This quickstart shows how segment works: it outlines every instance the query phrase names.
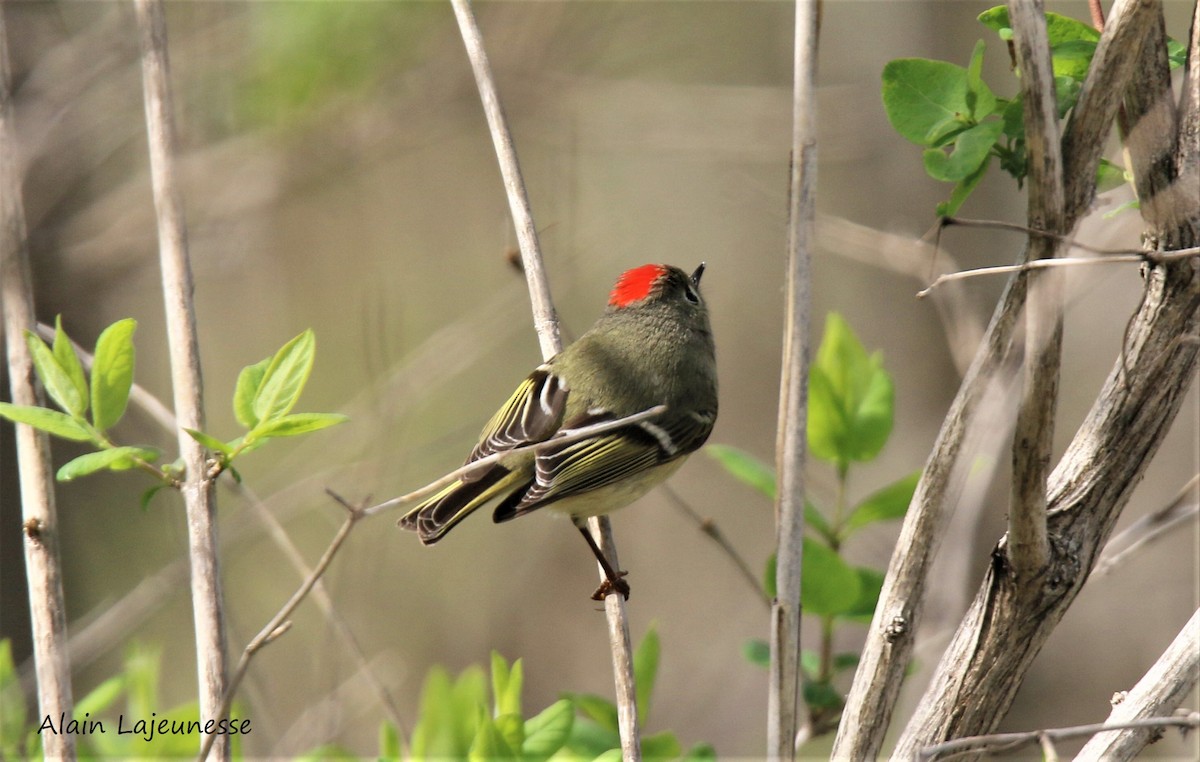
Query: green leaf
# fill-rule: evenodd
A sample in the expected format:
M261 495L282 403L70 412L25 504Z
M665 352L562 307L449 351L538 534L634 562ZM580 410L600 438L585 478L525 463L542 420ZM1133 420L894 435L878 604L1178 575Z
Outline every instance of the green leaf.
M743 643L742 652L745 659L752 664L765 668L769 667L770 659L770 647L767 641L760 639L749 639Z
M873 616L884 581L884 574L878 570L866 567L854 567L854 571L858 576L860 585L858 597L851 608L839 616L862 624L869 624Z
M1073 107L1077 101L1081 88L1081 81L1067 77L1055 76L1056 110L1061 120Z
M840 614L851 609L859 599L861 588L860 578L856 570L848 565L837 553L806 537L803 543L801 590L801 604L806 613L820 615Z
M52 353L60 366L70 378L79 398L86 407L88 396L88 383L81 363L73 345L63 329L61 315L57 315L56 320L55 336L52 347ZM82 416L86 410L79 410L78 415Z
M806 681L803 686L803 692L805 703L811 708L830 710L835 710L841 708L843 701L842 697L832 685L824 682Z
M516 759L516 753L507 743L494 722L485 715L479 721L476 733L466 758L471 762L492 762L496 760L503 760Z
M381 760L399 760L401 755L401 747L399 731L391 722L385 720L381 722L378 741L379 745L379 756Z
M143 512L147 511L154 496L161 490L167 487L169 485L159 483L144 491L140 497L140 507Z
M820 671L820 657L818 653L811 649L802 649L800 659L800 666L803 674L810 679L815 680Z
M340 414L318 413L297 413L283 415L275 419L263 422L253 429L252 433L255 438L271 438L295 436L320 430L349 421L348 417Z
M732 476L772 500L776 498L776 481L773 467L748 452L732 446L720 444L710 444L704 448L705 453L714 459Z
M825 517L814 504L806 500L805 503L805 518L806 526L816 532L819 537L828 544L834 543L837 539L835 534L829 525Z
M948 156L942 148L929 148L923 154L923 161L927 174L936 180L948 182L959 182L978 172L979 168L989 160L992 149L1003 130L1003 121L992 120L974 126L959 133L951 144L954 148Z
M124 414L133 380L135 361L135 352L132 338L138 324L132 319L125 319L108 326L97 339L91 377L91 393L92 423L99 431L105 431L117 423Z
M253 402L253 413L260 423L273 421L287 414L296 403L310 375L315 355L315 337L311 329L305 331L284 345L274 356L265 371Z
M267 369L273 358L269 357L257 363L243 368L237 379L233 400L233 405L235 416L238 422L247 429L252 429L259 423L259 419L254 410L254 402Z
M687 751L682 758L682 762L716 762L717 758L716 752L714 747L707 743L699 743Z
M1100 193L1108 191L1124 186L1128 181L1124 168L1102 157L1097 170L1097 185L1096 192Z
M903 518L907 510L922 472L917 470L867 497L852 510L843 527L843 537L847 537L855 531L873 523Z
M975 173L956 184L949 199L937 206L936 211L937 216L951 216L957 213L962 205L982 179L990 166L990 162L983 162Z
M521 748L525 762L543 762L563 748L571 734L574 723L574 709L571 700L563 699L554 703L535 716L525 721L524 730L525 740Z
M1098 41L1101 34L1090 26L1073 18L1048 11L1045 15L1047 27L1047 36L1049 44L1053 47L1063 42L1080 39ZM999 33L1011 28L1007 6L996 6L979 15L978 20L989 28Z
M913 58L892 60L885 66L882 75L882 98L887 116L894 129L907 140L920 145L928 145L928 137L936 126L942 125L950 119L970 125L972 113L984 115L992 113L997 99L986 85L980 80L977 91L969 89L967 69L947 62ZM972 93L972 102L968 102L968 93Z
M830 313L826 321L825 332L810 373L810 392L807 440L814 455L844 468L852 461L866 461L875 457L887 441L893 422L893 386L890 376L883 368L880 353L869 355L842 317L836 313Z
M832 662L832 666L835 673L856 669L860 661L860 654L847 652L834 655Z
M192 429L184 428L185 432L205 448L211 451L228 455L232 454L233 448L227 444L203 432Z
M642 757L646 760L668 760L678 758L682 752L682 747L674 733L668 731L641 738Z
M79 456L65 464L58 471L56 477L58 481L68 481L103 470L122 471L135 467L137 460L152 462L158 459L161 453L152 449L133 446L123 446L98 451Z
M1075 39L1061 42L1052 46L1052 67L1054 75L1068 78L1076 82L1082 82L1085 78L1096 48L1096 40Z
M88 713L94 719L109 708L123 695L125 688L125 680L124 675L117 675L107 679L93 689L85 696L76 702L73 712L73 717L82 720Z
M503 656L492 650L491 657L492 681L494 702L495 706L494 713L497 717L506 714L521 715L521 696L523 679L522 664L521 660L517 659L510 668Z
M15 405L10 403L0 402L0 416L17 423L25 424L55 436L73 441L90 441L92 437L85 426L69 415L52 409L33 406Z
M1172 70L1183 66L1186 61L1186 46L1172 38L1168 37L1166 44L1167 48L1169 67Z
M25 331L26 342L31 355L35 370L47 393L61 409L74 416L81 416L86 409L86 402L84 396L80 395L68 371L61 367L51 349L37 336L31 332Z
M967 69L967 93L966 100L970 109L969 116L977 122L992 112L982 113L978 110L979 93L986 89L981 76L985 44L983 40L978 40L973 50ZM994 108L995 99L991 101Z
M614 704L610 701L594 694L567 694L567 698L571 700L577 710L601 728L612 733L619 733L619 727L617 710Z
M491 722L502 740L512 759L520 758L519 752L522 748L524 743L524 721L520 715L510 713L496 716Z
M776 553L772 553L768 558L765 566L763 582L764 590L768 599L775 599L777 596L777 557Z
M655 629L651 626L635 650L633 657L633 667L636 685L636 697L639 722L644 725L649 715L650 706L658 670L661 650L660 639Z

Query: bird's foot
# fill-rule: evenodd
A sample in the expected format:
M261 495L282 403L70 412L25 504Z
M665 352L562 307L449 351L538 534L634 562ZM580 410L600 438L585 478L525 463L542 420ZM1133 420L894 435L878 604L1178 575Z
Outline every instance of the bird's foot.
M617 571L615 577L609 577L605 579L591 596L593 600L600 601L604 600L608 595L615 592L621 594L625 600L628 600L630 593L630 586L623 578L629 573L625 571Z

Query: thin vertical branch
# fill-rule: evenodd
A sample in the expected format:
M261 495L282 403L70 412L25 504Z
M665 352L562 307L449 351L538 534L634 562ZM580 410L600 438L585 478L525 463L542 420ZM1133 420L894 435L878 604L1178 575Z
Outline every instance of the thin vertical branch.
M480 94L496 151L513 218L532 303L534 322L544 359L548 359L561 351L562 345L557 318L552 302L532 214L512 139L498 96L487 55L477 23L467 0L451 0ZM612 656L622 753L625 760L640 760L640 732L638 724L631 641L625 602L621 595L607 595L604 600ZM590 517L588 525L599 546L615 568L619 568L616 549L608 517Z
M1049 474L1062 345L1062 274L1056 269L1030 274L1030 292L1026 313L1024 380L1012 445L1013 487L1009 512L1007 554L1018 576L1033 576L1045 568L1049 554L1046 518L1046 481ZM1009 13L1014 33L1014 45L1021 72L1029 173L1027 225L1033 229L1062 233L1064 199L1061 146L1052 63L1042 0L1009 0ZM1058 254L1058 238L1031 234L1028 242L1029 260L1050 259Z
M817 162L815 87L819 28L819 0L797 0L795 28L792 155L789 182L787 296L777 440L778 497L776 506L777 594L771 608L767 751L772 760L794 760L799 709L802 702L799 671L801 606L800 599L805 490L804 469L806 455L807 383L809 359L810 280L811 242L813 237Z
M59 536L48 439L45 434L23 424L15 424L24 533L23 541L31 615L32 636L40 717L72 716L73 704L59 548ZM33 363L23 332L37 330L26 237L27 233L21 189L21 176L14 124L4 4L0 4L0 285L12 402L22 405L44 405L44 400L35 385ZM72 734L51 732L42 738L46 758L74 759L76 749Z
M226 649L217 551L215 482L208 474L205 450L183 430L203 428L202 383L190 264L188 255L182 199L175 173L176 148L164 12L161 0L135 0L141 52L151 176L157 217L166 319L180 452L187 471L181 490L186 510L191 570L191 588L196 642L200 717L219 720L218 714L226 689ZM213 747L216 759L227 759L229 754L228 736L222 736Z

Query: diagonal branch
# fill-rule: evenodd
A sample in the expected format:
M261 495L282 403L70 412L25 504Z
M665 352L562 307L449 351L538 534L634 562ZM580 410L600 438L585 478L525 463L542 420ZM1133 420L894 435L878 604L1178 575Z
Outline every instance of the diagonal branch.
M552 302L530 207L512 139L499 99L488 59L474 15L467 0L452 0L454 11L475 76L495 146L515 226L532 302L534 323L545 360L561 351L562 345L557 318ZM631 642L625 601L622 595L607 595L604 600L613 665L622 753L625 760L638 760L641 754ZM610 521L604 516L588 518L588 526L598 545L615 568L619 567Z
M196 643L200 714L202 718L220 720L216 713L226 693L226 665L224 620L217 554L215 485L208 473L205 450L184 429L204 430L202 384L191 274L181 193L176 179L174 162L177 151L172 105L164 12L161 0L135 0L141 52L150 168L158 226L164 301L180 453L186 468L186 479L181 488L186 507L191 573L191 586ZM217 759L227 759L230 752L227 735L215 744Z
M948 507L957 501L969 466L970 440L981 401L1005 364L1014 327L1028 288L1025 271L1011 279L996 309L981 346L950 407L907 512L868 634L832 753L835 758L869 759L878 756L912 652L930 568L947 521ZM1063 139L1064 185L1064 230L1071 227L1095 194L1095 174L1104 142L1133 71L1130 51L1138 48L1155 6L1143 0L1116 0Z
M29 426L16 423L16 442L23 523L23 542L40 715L46 717L72 716L73 706L65 608L59 548L59 535L48 436ZM12 402L23 405L44 405L44 401L35 384L32 358L23 333L37 327L27 244L27 232L15 131L8 54L8 27L3 16L5 8L0 4L0 291ZM68 733L51 733L42 738L46 758L74 759L74 738Z

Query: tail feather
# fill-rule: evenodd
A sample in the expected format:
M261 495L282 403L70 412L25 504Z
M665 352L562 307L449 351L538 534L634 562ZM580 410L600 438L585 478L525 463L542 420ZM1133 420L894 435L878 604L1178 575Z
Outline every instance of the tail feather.
M468 515L513 485L521 476L498 464L471 482L456 481L412 509L397 522L401 528L417 532L422 543L428 545L435 543Z

